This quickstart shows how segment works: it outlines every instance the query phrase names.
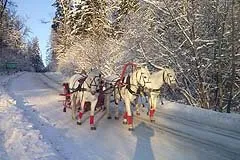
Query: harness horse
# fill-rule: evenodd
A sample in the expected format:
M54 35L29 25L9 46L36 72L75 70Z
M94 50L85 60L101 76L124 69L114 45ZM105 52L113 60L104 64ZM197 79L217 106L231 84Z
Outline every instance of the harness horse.
M159 96L160 98L160 91L163 84L167 84L170 87L175 87L176 85L176 78L174 70L169 68L165 68L157 72L153 72L150 77L151 80L150 89L147 91L149 96L149 112L148 112L150 119L151 122L153 122L155 121L154 116L154 114L156 110L157 104L157 100Z
M136 68L132 73L128 75L122 80L118 81L118 82L115 87L114 92L115 102L117 106L118 104L121 99L124 101L125 105L125 110L123 123L126 124L128 124L128 128L130 131L133 130L133 121L131 109L131 104L133 104L135 99L138 97L140 91L142 90L142 92L145 88L149 89L150 87L150 73L147 68L143 67L136 67ZM116 116L117 119L118 117L118 115L114 115Z
M75 120L77 119L77 124L81 126L81 119L82 119L85 107L85 102L90 102L90 124L91 130L95 130L96 128L94 122L94 114L95 110L99 97L99 92L100 92L102 88L101 83L102 85L102 76L99 70L92 70L94 71L90 71L87 75L82 76L78 74L73 75L69 80L69 87L72 92L70 96L71 100L72 115L72 119ZM77 113L78 109L77 106L79 106L80 103L80 106L79 111L77 116Z

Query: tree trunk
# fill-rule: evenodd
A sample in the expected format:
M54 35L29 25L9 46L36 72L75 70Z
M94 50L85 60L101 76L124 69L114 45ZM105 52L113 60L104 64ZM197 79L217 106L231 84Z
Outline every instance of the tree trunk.
M1 4L3 8L2 9L0 13L0 19L2 19L3 14L6 8L8 1L9 0L5 0L5 3L4 0L2 0L2 4Z
M235 28L234 21L235 23L234 16L234 10L235 0L232 0L231 17L232 25L231 23L232 31L231 39L232 43L231 58L232 63L231 70L231 83L229 89L230 94L229 95L227 109L227 113L230 113L232 101L233 95L233 88L235 81L235 75L236 71L235 64Z

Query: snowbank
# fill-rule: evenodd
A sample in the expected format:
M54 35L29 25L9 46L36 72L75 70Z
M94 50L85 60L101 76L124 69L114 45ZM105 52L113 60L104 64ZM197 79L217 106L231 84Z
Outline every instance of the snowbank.
M39 130L34 129L34 125L27 121L23 114L23 111L16 106L15 100L10 97L6 92L4 87L8 85L9 80L22 74L23 73L17 73L10 76L0 76L0 136L1 134L0 143L0 159L3 160L14 160L18 159L23 160L36 160L34 159L49 160L60 159L60 157L57 157L50 145L44 142L43 138Z
M238 132L240 133L240 114L232 113L222 113L210 110L207 110L202 108L194 107L186 105L173 102L165 102L165 104L159 108L160 112L162 109L164 113L175 115L180 118L191 121L204 124L210 126L218 127L219 128L226 129Z

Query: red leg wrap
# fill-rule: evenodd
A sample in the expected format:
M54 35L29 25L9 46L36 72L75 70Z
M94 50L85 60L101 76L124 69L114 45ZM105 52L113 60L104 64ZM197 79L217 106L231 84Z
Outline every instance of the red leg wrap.
M79 112L79 119L81 119L83 115L83 113L81 112Z
M132 116L127 116L127 121L130 126L133 122Z
M127 112L125 112L123 118L126 119L127 119L128 115L127 117Z
M90 116L90 125L93 125L94 123L94 116Z
M154 116L155 110L156 109L150 109L150 113L149 116L152 117Z

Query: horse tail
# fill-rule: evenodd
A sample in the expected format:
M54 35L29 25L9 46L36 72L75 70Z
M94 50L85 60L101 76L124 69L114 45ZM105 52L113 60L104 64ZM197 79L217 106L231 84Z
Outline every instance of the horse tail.
M119 83L121 81L119 80L115 83L114 88L114 101L117 106L119 102L120 100L121 102L122 96L121 95Z

